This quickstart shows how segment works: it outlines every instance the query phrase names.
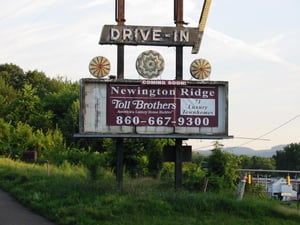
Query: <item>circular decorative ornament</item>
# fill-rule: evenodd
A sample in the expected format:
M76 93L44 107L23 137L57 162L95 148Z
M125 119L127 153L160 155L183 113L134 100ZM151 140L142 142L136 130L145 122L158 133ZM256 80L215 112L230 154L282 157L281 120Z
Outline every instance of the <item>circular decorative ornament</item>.
M193 61L190 66L190 72L192 76L196 79L205 79L210 76L211 70L211 66L209 62L207 60L203 59L197 59Z
M136 69L137 71L142 77L150 79L158 77L163 72L164 68L164 60L162 56L157 52L152 50L148 50L143 52L138 56L138 57L136 61Z
M98 57L94 57L90 62L89 67L89 72L94 76L98 78L101 78L109 74L111 66L110 67L110 63L108 59L102 56L96 56Z

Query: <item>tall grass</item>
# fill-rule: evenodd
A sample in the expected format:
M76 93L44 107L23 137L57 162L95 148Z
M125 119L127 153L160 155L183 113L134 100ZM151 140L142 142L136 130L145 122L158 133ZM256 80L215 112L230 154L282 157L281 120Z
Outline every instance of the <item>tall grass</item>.
M91 178L87 169L79 166L74 167L66 162L59 167L54 166L45 164L41 165L28 164L0 158L0 186L11 193L15 198L35 211L61 225L109 225L113 224L131 225L135 224L144 225L172 225L224 224L270 224L274 225L289 224L298 224L300 220L299 212L286 207L273 200L259 200L248 196L242 201L235 200L234 193L224 193L220 194L191 192L186 190L174 191L172 183L165 183L151 178L131 179L126 177L121 191L117 187L114 176L110 171L102 170L98 171L98 176L96 180Z

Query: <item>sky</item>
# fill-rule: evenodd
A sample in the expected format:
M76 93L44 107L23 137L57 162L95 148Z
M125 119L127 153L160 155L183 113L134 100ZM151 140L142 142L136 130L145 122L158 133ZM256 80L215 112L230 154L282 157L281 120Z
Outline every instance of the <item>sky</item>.
M199 53L191 55L191 47L184 47L183 79L190 80L189 66L194 59L203 58L209 61L212 67L212 71L208 81L229 81L229 135L233 135L234 139L218 140L225 148L247 147L257 150L269 149L277 145L295 143L300 143L300 25L300 0L212 0L211 6ZM11 63L18 65L25 71L36 70L43 72L49 77L64 77L69 80L77 81L83 78L92 78L88 69L89 62L96 56L104 56L111 61L111 74L116 74L116 46L98 44L103 25L108 24L115 25L115 0L14 0L13 4L6 0L0 0L2 10L0 12L0 64ZM125 0L125 13L126 25L163 26L174 26L173 15L173 0ZM139 46L125 46L125 79L141 79L135 68L135 61L139 54L146 50L155 50L161 53L165 61L165 70L159 79L175 79L175 49L171 47ZM184 21L188 23L187 27L197 27L202 8L203 0L184 0ZM192 140L187 142L193 145L193 150L204 150L211 149L215 140Z

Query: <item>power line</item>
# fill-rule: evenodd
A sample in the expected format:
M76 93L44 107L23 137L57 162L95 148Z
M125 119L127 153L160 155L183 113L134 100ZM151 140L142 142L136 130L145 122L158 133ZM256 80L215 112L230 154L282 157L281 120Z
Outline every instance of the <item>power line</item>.
M261 139L261 138L266 136L270 134L284 126L293 121L299 117L300 117L300 114L297 115L285 122L271 130L261 135L256 138L253 138L253 139L239 145L240 146L233 147L235 148L239 147L244 146L254 141Z
M250 140L239 145L231 148L236 148L244 146L254 141L267 141L271 140L262 138L274 132L284 126L295 120L299 117L300 117L300 114L298 114L287 121L278 126L267 132L255 138L239 137L234 137L234 139L250 139ZM204 149L205 148L212 147L215 145L213 144L210 145L197 147L196 150Z
M270 141L270 139L253 138L247 137L241 137L237 136L239 137L234 136L234 139L247 139L254 140L254 139L258 141ZM216 145L214 144L210 144L208 145L202 146L198 146L193 148L194 150L198 150L205 149L210 147L214 147ZM232 147L235 148L237 147ZM219 142L219 139L218 140Z

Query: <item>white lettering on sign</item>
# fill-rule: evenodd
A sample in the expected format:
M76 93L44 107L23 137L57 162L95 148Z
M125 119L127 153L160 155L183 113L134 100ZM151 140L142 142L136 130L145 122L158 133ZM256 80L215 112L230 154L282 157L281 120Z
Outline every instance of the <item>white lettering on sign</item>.
M157 28L153 28L153 29L149 28L145 29L141 28L122 28L124 29L116 28L111 28L110 31L110 40L112 41L116 41L120 40L125 41L145 41L143 42L149 41L158 42L163 41L166 39L171 39L171 41L178 42L189 42L189 30L176 30L171 33L163 33L161 29Z
M132 105L133 106L135 110L148 109L153 109L157 110L161 109L163 110L170 109L174 109L176 108L176 104L174 103L163 103L159 101L150 103L143 100L132 100L134 101L125 100L125 101L117 99L113 99L111 103L115 106L114 109L131 109Z
M214 86L176 86L180 83L165 80L164 82L158 81L159 85L113 84L109 85L107 89L107 108L109 113L107 115L107 124L114 126L118 125L123 126L177 126L181 127L185 126L192 127L214 127L218 125L218 87Z
M139 86L131 86L127 85L129 86L112 86L111 89L111 93L110 93L112 96L117 95L131 96L132 95L147 96L151 97L164 96L174 96L176 95L176 91L174 89L154 88L143 88Z
M181 96L186 97L195 97L210 98L215 97L215 90L210 90L204 89L204 90L200 88L181 88L180 93Z
M161 30L157 29L153 29L152 33L153 35L152 34L153 40L154 41L160 41L161 39L161 33L160 35Z
M178 86L185 86L189 83L185 80L142 80L141 83L143 85L161 85Z

